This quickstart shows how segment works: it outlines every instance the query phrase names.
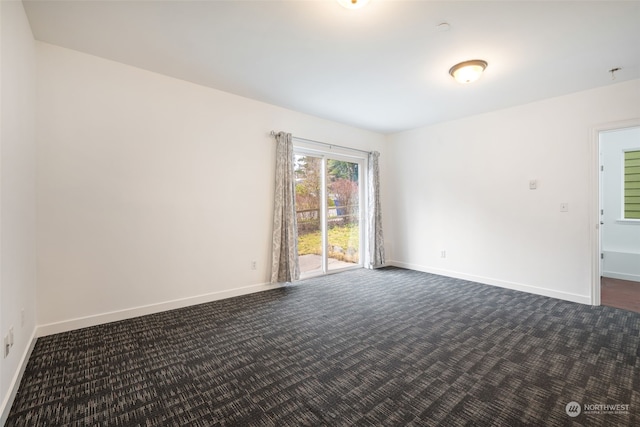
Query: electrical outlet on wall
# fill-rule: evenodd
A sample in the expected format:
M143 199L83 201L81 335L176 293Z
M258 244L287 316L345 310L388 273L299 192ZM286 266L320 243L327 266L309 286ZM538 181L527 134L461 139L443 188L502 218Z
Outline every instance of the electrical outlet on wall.
M8 334L4 337L3 344L3 357L5 357L5 358L9 355L10 347L11 347L9 339L9 335Z
M251 262L251 270L257 270L257 261L253 260Z
M3 355L5 358L9 355L11 347L14 345L14 327L10 325L8 333L4 338L3 343Z

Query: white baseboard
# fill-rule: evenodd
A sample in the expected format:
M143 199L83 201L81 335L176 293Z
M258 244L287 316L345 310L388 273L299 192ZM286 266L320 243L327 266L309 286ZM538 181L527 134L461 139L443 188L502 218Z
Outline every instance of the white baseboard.
M35 327L30 338L30 342L25 349L19 363L18 368L12 379L5 397L0 408L0 426L4 426L7 420L10 411L14 401L21 381L29 359L34 348L37 338L36 333L36 329Z
M94 315L41 325L37 326L37 336L39 337L98 325L161 312L228 298L274 289L283 286L282 284L275 284L265 283L221 291L154 304L136 307Z
M413 264L396 261L388 261L387 264L403 268L445 276L509 289L540 295L569 301L584 304L591 304L591 296L573 294L519 283L511 282L463 273L453 271Z
M611 278L630 281L640 282L640 275L616 272L607 271L603 271L602 276L606 277Z
M602 266L602 276L607 277L624 280L636 281L640 281L640 253L615 251L604 249L603 251L604 259Z

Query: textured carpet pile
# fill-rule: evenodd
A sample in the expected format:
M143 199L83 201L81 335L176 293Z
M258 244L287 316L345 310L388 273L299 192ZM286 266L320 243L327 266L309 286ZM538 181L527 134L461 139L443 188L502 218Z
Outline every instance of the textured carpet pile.
M303 281L283 288L44 337L37 340L8 419L7 426L226 426L326 426L483 425L512 426L597 425L640 425L640 314L604 307L594 307L398 268L389 268L373 271L361 269ZM567 414L568 403L576 401L581 412L575 418ZM615 408L593 405L623 405Z

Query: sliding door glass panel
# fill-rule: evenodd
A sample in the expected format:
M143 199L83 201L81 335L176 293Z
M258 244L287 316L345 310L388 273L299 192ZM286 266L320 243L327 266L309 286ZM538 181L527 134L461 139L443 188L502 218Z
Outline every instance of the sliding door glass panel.
M296 154L294 167L296 183L295 188L298 241L298 250L300 270L302 275L324 274L323 253L323 217L321 209L322 204L323 158L306 155Z
M352 266L360 264L360 204L359 163L332 159L327 159L326 164L326 192L327 244L327 267L329 271Z
M307 153L302 151L295 154L295 164L294 168L296 181L295 189L298 239L298 252L301 277L307 277L324 274L340 269L361 266L361 222L362 212L361 169L363 161L325 157L321 154Z

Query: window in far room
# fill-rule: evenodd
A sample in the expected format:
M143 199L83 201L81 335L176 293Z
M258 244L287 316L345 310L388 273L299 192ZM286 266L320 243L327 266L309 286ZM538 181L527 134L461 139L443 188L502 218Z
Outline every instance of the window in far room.
M624 151L624 219L640 219L640 150Z

